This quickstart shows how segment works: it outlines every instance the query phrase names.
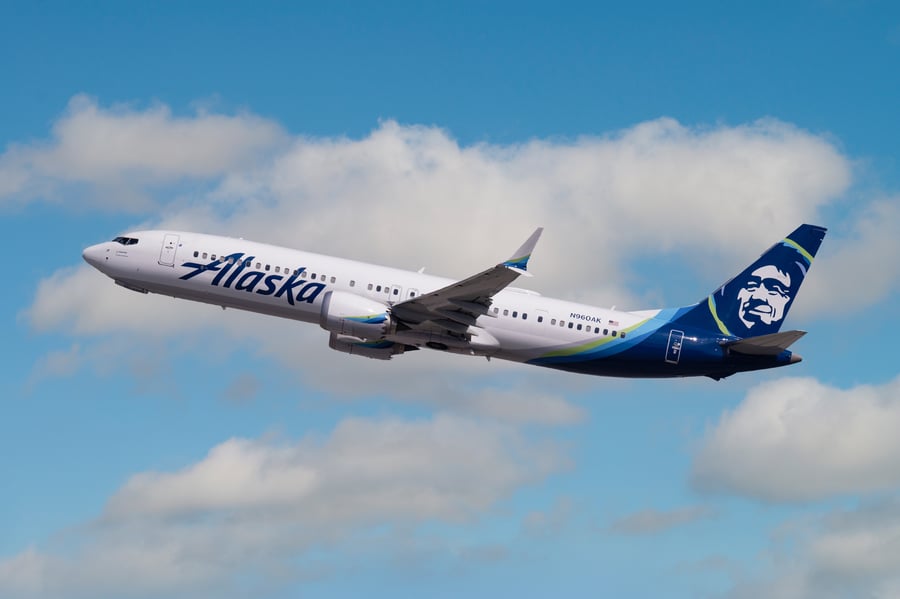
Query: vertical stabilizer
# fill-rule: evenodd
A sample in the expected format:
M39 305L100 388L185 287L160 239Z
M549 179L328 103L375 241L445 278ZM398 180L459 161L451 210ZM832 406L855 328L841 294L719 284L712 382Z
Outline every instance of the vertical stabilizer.
M680 322L718 331L724 335L746 338L777 333L780 329L821 244L827 229L819 226L804 224L768 250L742 272L724 284L677 320Z

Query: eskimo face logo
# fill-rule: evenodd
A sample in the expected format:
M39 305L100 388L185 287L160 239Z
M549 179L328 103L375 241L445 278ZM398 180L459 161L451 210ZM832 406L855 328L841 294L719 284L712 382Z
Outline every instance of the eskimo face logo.
M749 330L758 323L768 326L778 322L783 318L791 298L791 275L773 265L765 265L752 271L743 286L738 292L737 297L739 304L739 318Z

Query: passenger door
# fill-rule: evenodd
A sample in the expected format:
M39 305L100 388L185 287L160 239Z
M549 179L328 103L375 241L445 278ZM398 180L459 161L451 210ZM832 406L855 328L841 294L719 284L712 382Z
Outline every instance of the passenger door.
M175 234L166 234L164 238L158 263L161 265L174 267L175 256L178 246L179 236Z

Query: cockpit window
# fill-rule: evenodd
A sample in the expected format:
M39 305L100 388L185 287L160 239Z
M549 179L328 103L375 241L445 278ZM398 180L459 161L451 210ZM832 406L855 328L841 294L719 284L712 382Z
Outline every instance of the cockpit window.
M132 238L120 236L121 237L117 237L112 241L124 245L133 245L137 244L139 240L136 238Z

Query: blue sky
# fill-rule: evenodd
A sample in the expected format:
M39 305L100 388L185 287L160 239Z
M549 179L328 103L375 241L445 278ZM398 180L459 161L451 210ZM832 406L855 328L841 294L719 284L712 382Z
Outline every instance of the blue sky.
M7 245L0 451L0 595L14 597L470 596L596 594L632 597L888 597L900 595L900 441L900 373L896 359L900 278L900 119L900 12L888 2L798 2L729 7L714 3L620 5L492 3L295 6L287 3L32 3L0 3L0 140L0 220ZM462 278L504 258L539 224L547 228L530 264L529 286L544 294L630 309L682 305L702 297L803 221L830 227L788 325L810 331L795 347L805 361L788 369L710 380L633 381L587 377L421 351L379 364L328 350L326 333L313 326L129 293L82 263L81 248L137 227L180 228L227 234Z

